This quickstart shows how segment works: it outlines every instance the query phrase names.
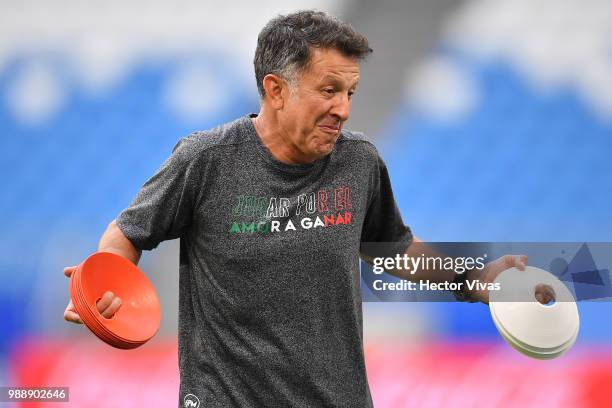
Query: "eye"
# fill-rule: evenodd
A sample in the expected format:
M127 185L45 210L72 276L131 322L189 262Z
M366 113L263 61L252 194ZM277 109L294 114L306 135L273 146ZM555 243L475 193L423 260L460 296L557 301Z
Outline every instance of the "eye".
M355 91L349 91L348 94L349 99L354 95Z
M334 88L324 88L323 91L325 94L330 95L330 96L335 94L335 92L336 92Z

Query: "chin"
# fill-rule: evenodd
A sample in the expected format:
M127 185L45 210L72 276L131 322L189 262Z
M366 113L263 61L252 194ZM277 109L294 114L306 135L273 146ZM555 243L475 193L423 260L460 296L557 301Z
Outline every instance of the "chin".
M334 143L324 144L317 147L316 152L319 154L317 155L324 156L330 154L333 150L335 146L335 141Z
M326 134L325 137L317 137L313 140L311 140L310 146L312 147L310 150L312 154L321 157L330 154L333 150L335 146L339 136L339 132L335 135Z

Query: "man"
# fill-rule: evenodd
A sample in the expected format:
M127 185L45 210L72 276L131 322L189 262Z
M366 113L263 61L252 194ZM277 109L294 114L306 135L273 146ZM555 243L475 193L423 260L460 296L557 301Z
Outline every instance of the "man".
M303 11L272 19L260 33L254 61L257 84L261 98L261 111L205 132L198 132L180 140L170 157L102 236L98 250L116 253L137 264L142 249L150 250L164 240L180 238L180 305L179 328L180 402L189 394L197 397L203 407L324 406L371 407L363 353L361 300L358 261L365 242L388 242L411 255L413 235L403 222L395 203L386 167L373 145L360 134L343 130L359 79L360 61L371 52L367 39L339 20L321 12ZM524 266L526 258L508 256L490 264L482 271L471 271L487 282L509 266ZM120 306L120 299L107 292L97 305L103 315L110 318ZM455 280L455 273L420 271L411 278L428 278L439 282ZM81 322L71 303L64 314L68 321ZM488 292L466 294L477 300L488 301ZM367 259L375 254L361 253ZM74 268L64 271L68 277Z

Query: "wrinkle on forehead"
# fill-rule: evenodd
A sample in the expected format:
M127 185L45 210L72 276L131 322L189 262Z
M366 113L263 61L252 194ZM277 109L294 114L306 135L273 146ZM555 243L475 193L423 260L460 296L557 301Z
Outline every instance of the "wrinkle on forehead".
M326 50L315 49L311 56L311 60L308 65L304 74L311 76L321 82L328 77L338 80L351 82L354 87L359 80L360 70L359 62L356 58L346 57L338 51L332 49Z

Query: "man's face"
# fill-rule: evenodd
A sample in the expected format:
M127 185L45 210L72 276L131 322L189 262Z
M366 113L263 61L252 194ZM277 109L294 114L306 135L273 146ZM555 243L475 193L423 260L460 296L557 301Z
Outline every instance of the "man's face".
M360 69L358 60L344 56L339 51L332 49L315 49L311 54L310 63L304 70L295 87L291 90L279 116L284 132L283 138L307 160L312 160L325 156L333 150L343 124L349 117L352 96L355 91L359 78Z

